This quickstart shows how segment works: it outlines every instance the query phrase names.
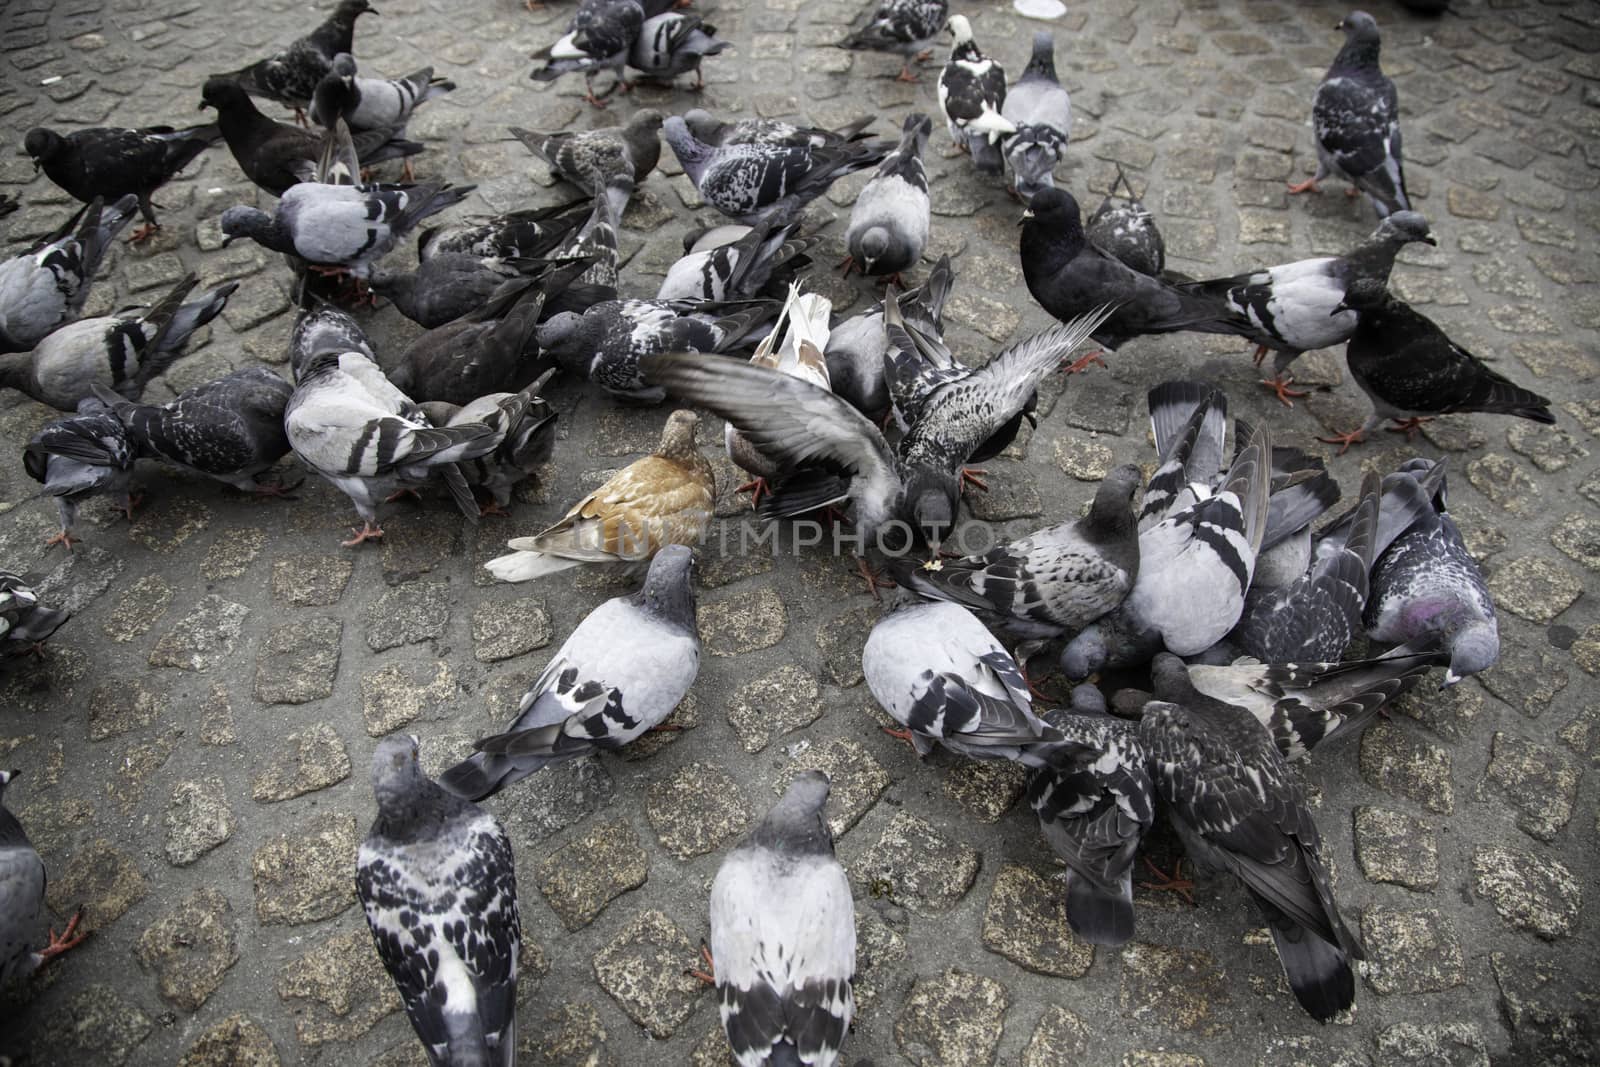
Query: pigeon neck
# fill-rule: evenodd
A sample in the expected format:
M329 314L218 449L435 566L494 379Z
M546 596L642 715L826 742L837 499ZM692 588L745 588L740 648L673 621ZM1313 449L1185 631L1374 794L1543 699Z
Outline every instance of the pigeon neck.
M1410 240L1396 235L1370 237L1345 257L1354 269L1357 277L1380 280L1386 284L1399 251Z
M353 52L353 34L356 20L359 16L359 11L351 14L339 9L324 22L310 35L310 39L321 53L326 56Z
M750 839L751 845L789 856L799 857L832 855L833 849L831 834L819 811L805 815L780 809L769 815L752 833Z
M470 803L448 792L419 774L416 779L404 783L406 789L378 789L375 793L379 811L373 829L391 840L404 841L425 838L438 828L472 807Z
M1329 73L1351 70L1378 69L1380 65L1380 41L1375 39L1358 40L1347 40L1336 57Z
M296 250L292 237L276 217L263 215L255 220L249 235L259 243L271 250L287 254L295 254Z
M218 108L218 126L230 146L263 140L273 132L278 123L262 114L248 97L241 95L238 99Z
M32 378L32 352L20 352L0 355L0 386L14 388L29 394Z
M1053 82L1058 81L1054 65L1053 43L1042 40L1035 42L1030 60L1023 73L1024 78L1031 76L1040 77Z
M960 61L974 63L983 61L984 56L974 40L968 39L958 42L953 49L951 57L952 62Z
M1052 275L1066 266L1083 250L1085 238L1081 220L1076 214L1070 214L1057 226L1038 218L1028 220L1023 227L1021 242L1021 257L1026 271L1030 263L1036 264L1045 276Z

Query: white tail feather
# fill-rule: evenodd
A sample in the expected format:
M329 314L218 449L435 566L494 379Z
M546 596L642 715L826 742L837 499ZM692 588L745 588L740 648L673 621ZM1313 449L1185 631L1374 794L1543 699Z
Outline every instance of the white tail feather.
M512 583L532 580L578 566L582 562L535 551L515 551L491 560L485 564L486 569L499 580Z

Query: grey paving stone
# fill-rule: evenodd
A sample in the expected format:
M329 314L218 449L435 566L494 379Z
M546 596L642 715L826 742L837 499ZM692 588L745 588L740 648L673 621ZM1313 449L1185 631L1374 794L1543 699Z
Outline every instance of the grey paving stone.
M918 915L930 916L940 914L953 908L971 888L980 864L980 854L965 843L949 839L928 822L903 810L895 814L873 847L850 873L857 885L866 888L875 896L883 895Z
M294 1029L300 1045L310 1050L329 1043L348 1041L367 1032L383 1017L402 1008L401 1000L371 945L370 934L364 929L353 929L328 936L301 955L280 967L274 987L279 999L290 1003L295 1013Z
M1009 998L1005 985L992 978L951 968L939 975L919 978L895 1021L895 1038L903 1056L919 1067L954 1067L958 1064L987 1065L994 1062Z
M545 899L569 931L588 926L619 894L644 885L648 871L648 858L635 832L625 821L599 824L545 858L537 868L538 886Z
M1568 868L1558 861L1537 856L1525 850L1500 846L1481 846L1473 852L1472 865L1475 893L1489 901L1504 921L1546 940L1554 940L1569 935L1578 919L1582 904L1581 886Z
M165 816L167 830L164 852L169 862L176 866L188 866L212 849L227 841L233 832L235 821L227 800L226 789L221 778L213 776L204 779L183 781L175 787Z
M359 843L354 815L327 813L297 820L288 832L272 839L258 849L252 860L257 918L264 924L302 924L332 917L355 903L354 880L348 868Z
M1231 1000L1226 977L1217 960L1207 951L1135 942L1121 950L1122 973L1118 1001L1119 1010L1126 1020L1157 1020L1163 1028L1210 1036L1226 1033L1231 1028L1229 1023L1219 1016Z
M267 704L300 704L331 696L338 671L343 624L341 619L324 616L302 619L273 628L263 643L257 659L254 687L255 698Z
M1006 865L997 875L983 917L982 934L984 946L1032 972L1066 978L1081 978L1090 971L1095 949L1075 935L1066 921L1064 883L1021 865Z
M144 930L138 941L137 954L142 967L157 974L159 991L163 999L184 1011L197 1012L221 984L225 973L239 958L231 911L226 897L214 887L203 887L174 906Z
M634 1021L658 1039L669 1037L690 1016L706 986L684 972L700 964L694 944L664 913L650 909L640 913L594 956L594 975L600 985Z
M1362 914L1360 924L1361 940L1369 955L1363 971L1368 984L1379 994L1406 994L1439 992L1461 986L1466 980L1462 946L1449 921L1437 910L1390 907L1368 907Z
M279 1067L282 1061L270 1036L252 1017L235 1013L222 1020L200 1034L184 1052L177 1067Z

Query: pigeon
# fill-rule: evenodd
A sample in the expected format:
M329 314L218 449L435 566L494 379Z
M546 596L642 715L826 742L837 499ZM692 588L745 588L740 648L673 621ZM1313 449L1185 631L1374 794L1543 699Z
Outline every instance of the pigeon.
M201 106L217 109L219 129L241 171L254 185L279 198L294 184L317 181L317 167L324 150L324 136L273 120L259 112L244 90L234 83L214 77L203 86ZM352 142L362 167L422 152L422 144L399 139L391 129L375 129L352 134Z
M583 0L566 33L554 44L533 54L532 58L545 62L529 76L536 82L552 82L565 73L582 72L586 85L585 100L595 107L605 107L605 99L625 83L622 73L647 16L639 0ZM603 97L594 95L593 76L605 69L613 70L617 80Z
M4 804L5 791L21 772L17 770L0 770L0 989L30 976L47 962L81 943L87 935L76 932L82 917L81 911L74 915L59 937L51 927L47 943L42 948L34 949L45 901L46 872L43 862L16 817ZM0 618L10 618L11 610L5 602L16 582L15 576L0 572Z
M1138 272L1087 240L1076 200L1064 190L1054 188L1037 191L1023 216L1020 252L1025 281L1035 300L1050 314L1063 322L1101 304L1116 304L1117 310L1094 336L1095 341L1112 351L1136 336L1184 331L1239 334L1249 326L1219 302L1184 291L1158 278Z
M888 732L911 743L920 757L926 757L937 744L972 759L1006 759L1041 767L1045 762L1038 753L1044 742L1062 740L1062 736L1035 714L1026 680L1016 662L971 612L957 604L944 601L922 602L902 592L900 603L879 619L869 635L861 656L865 679L875 700L904 729Z
M1329 177L1339 177L1352 185L1348 195L1366 194L1380 217L1411 208L1404 180L1398 98L1394 83L1380 70L1380 35L1376 21L1366 12L1354 11L1336 26L1345 33L1345 42L1316 91L1311 122L1319 161L1313 178L1287 187L1291 194L1317 191L1317 183Z
M1364 619L1369 637L1380 642L1402 644L1430 634L1440 640L1450 659L1443 685L1448 686L1494 665L1499 655L1499 638L1494 604L1479 567L1465 547L1460 531L1445 509L1443 471L1430 461L1417 459L1401 468L1421 481L1437 480L1437 491L1430 494L1436 509L1433 515L1425 515L1390 545L1373 567Z
M665 722L691 687L699 669L700 640L697 628L692 551L684 544L667 544L652 559L642 588L636 593L607 600L582 620L523 697L516 717L505 732L478 741L475 754L445 771L439 784L456 795L479 801L547 766L604 750L616 750Z
M709 145L697 139L679 115L665 119L663 135L703 200L724 214L751 226L767 220L781 225L793 219L807 203L823 194L836 179L879 163L894 146L882 141L851 142L835 147L789 147L759 143Z
M889 276L894 284L899 284L899 274L915 265L927 245L930 221L930 199L923 155L932 126L931 119L918 111L907 116L898 148L883 160L874 178L860 191L852 209L846 240L849 254L845 262L846 277L853 267L873 276Z
M267 98L294 110L298 119L304 123L304 109L308 107L322 78L328 73L336 55L353 53L353 36L356 20L364 13L379 14L366 0L340 0L332 15L309 34L296 40L283 50L238 71L214 77L236 84L251 95Z
M1131 867L1141 841L1155 819L1155 793L1136 726L1106 715L1104 698L1094 686L1080 684L1072 693L1071 708L1043 712L1043 719L1065 739L1051 747L1055 758L1047 765L1028 770L1026 800L1038 818L1046 843L1067 866L1065 911L1070 927L1087 942L1112 947L1127 943L1134 934Z
M1273 380L1265 383L1286 405L1293 406L1289 398L1307 394L1289 389L1285 374L1290 364L1304 351L1345 343L1356 330L1358 315L1348 301L1372 302L1385 291L1397 253L1410 242L1437 245L1424 216L1404 209L1382 219L1371 237L1345 255L1301 260L1230 277L1185 284L1182 289L1221 301L1228 309L1249 321L1254 330L1244 334L1257 344L1256 361L1258 365L1269 349L1275 351Z
M1136 272L1154 278L1162 278L1165 274L1165 250L1164 239L1151 214L1137 194L1120 165L1116 164L1116 178L1109 193L1085 225L1086 239L1102 252L1117 259ZM1118 187L1126 189L1126 198L1116 196Z
M980 172L997 175L1003 172L1003 158L1000 147L1001 140L1017 132L1017 125L1001 113L1007 92L1004 68L996 61L983 55L973 38L970 23L965 15L952 15L949 20L949 28L954 38L951 56L938 80L938 98L952 141L961 151L969 153Z
M454 463L491 452L498 444L489 427L480 425L451 429L433 428L412 400L390 383L376 363L359 351L319 351L303 367L285 413L285 427L291 447L300 460L348 496L364 523L344 545L350 547L384 536L375 519L382 488L420 482L435 468L442 474L461 512L476 523L480 510Z
M609 394L631 402L653 404L665 399L666 391L644 378L645 365L660 353L685 352L723 353L739 346L770 314L762 307L710 321L680 313L676 305L652 300L608 300L595 304L581 314L566 311L552 316L536 330L539 348L570 373L597 384Z
M578 132L541 133L511 126L510 132L532 152L551 167L552 174L594 195L604 190L609 179L619 174L629 176L636 185L643 182L659 161L661 146L659 135L664 119L659 111L646 108L636 112L621 126Z
M440 182L413 186L382 185L348 186L302 183L285 190L273 215L240 204L225 210L220 221L225 244L244 236L271 250L294 255L314 266L343 270L361 278L369 276L376 261L388 253L424 219L462 201L476 186L451 186Z
M500 822L482 808L441 788L420 769L416 736L390 735L377 744L371 773L378 814L358 851L355 882L377 953L399 992L408 1017L432 1064L512 1065L516 1058L516 999L521 932L512 846Z
M92 395L78 402L76 414L47 423L24 447L23 464L28 475L45 486L45 493L55 498L61 530L46 541L47 546L63 544L69 552L76 539L73 534L78 507L86 498L103 493L117 498L130 519L135 502L132 496L132 476L139 451L124 425L104 402Z
M0 217L5 217L17 211L21 206L20 201L12 195L0 193Z
M30 129L23 140L26 152L53 183L81 202L88 203L98 198L110 204L132 193L147 224L129 236L132 243L143 241L159 229L151 200L152 193L173 178L205 149L221 139L221 130L213 124L177 129L163 126L135 129L97 127L73 131L64 135L43 127Z
M311 117L324 128L332 128L336 119L343 117L352 133L381 129L401 135L415 109L454 90L455 83L447 79L433 77L433 67L424 67L402 78L390 80L357 76L357 65L349 53L340 53L333 58L329 71L317 85L311 105Z
M867 115L835 129L795 125L784 120L764 118L745 118L726 123L716 119L704 109L694 108L683 113L684 122L697 140L709 146L729 146L739 144L754 144L793 148L838 148L868 139L871 135L866 130L877 117Z
M514 551L490 561L485 567L503 582L525 581L588 563L636 563L655 557L665 546L697 544L709 526L715 503L715 479L711 466L694 443L699 418L686 408L671 413L656 451L624 468L572 507L560 521L530 537L512 539L507 545Z
M808 1064L829 1067L835 1063L854 1014L852 982L856 967L855 915L850 881L835 855L831 833L823 815L831 780L820 770L801 772L747 838L726 855L712 883L709 906L710 950L722 1024L735 1060L742 1065Z
M580 292L585 298L570 300L559 309L580 314L595 303L617 298L621 258L619 234L622 217L634 191L634 182L625 174L615 174L593 199L589 217L554 254L560 257L571 258L589 257L590 267L577 278L572 289L575 298Z
M497 258L488 258L460 253L445 253L423 260L414 271L373 269L367 279L367 286L373 293L386 299L405 317L427 329L437 328L483 308L506 283L525 277L523 266Z
M285 410L294 387L273 371L258 367L233 372L215 380L192 387L161 407L130 402L99 386L93 386L95 396L108 406L125 426L141 457L155 458L224 483L245 492L269 496L283 495L287 490L281 483L262 483L258 478L291 451L284 425Z
M1510 415L1544 424L1554 424L1550 400L1512 382L1448 337L1436 323L1385 291L1370 302L1359 298L1354 304L1358 321L1346 347L1346 360L1353 379L1373 404L1373 413L1357 429L1318 440L1341 445L1340 455L1388 419L1398 423L1393 429L1411 436L1422 423L1437 415L1475 412Z
M1053 170L1066 153L1071 125L1070 97L1057 78L1054 60L1054 38L1052 32L1041 30L1034 33L1030 60L1021 77L1005 95L1000 115L1017 129L1004 143L1004 156L1012 171L1012 188L1025 203L1040 189L1054 187Z
M586 198L546 208L512 212L471 222L423 229L418 236L417 246L419 263L435 255L454 253L510 259L536 259L553 252L568 241L590 216L594 201Z
M806 253L817 241L797 237L798 221L779 226L767 222L755 227L729 226L726 232L736 236L722 245L708 243L723 235L701 235L703 240L686 247L686 254L671 265L655 297L659 301L716 301L752 299L791 283L798 272L811 262Z
M132 217L138 199L130 194L108 208L100 201L92 201L49 236L24 253L0 263L0 354L26 352L81 312L103 256L113 240Z
M0 356L0 385L13 387L39 401L63 411L74 411L95 382L108 387L127 399L138 400L147 384L183 355L184 346L194 332L220 314L239 283L233 281L204 291L192 301L183 301L198 282L192 274L181 280L158 304L143 312L133 307L111 316L80 320L56 330L38 343L32 352Z
M1242 445L1216 491L1197 497L1197 483L1188 483L1156 522L1141 525L1138 575L1128 597L1115 610L1074 637L1062 654L1062 668L1072 678L1083 678L1104 667L1132 666L1164 648L1179 655L1194 655L1209 649L1232 629L1240 617L1267 524L1270 483L1270 440L1267 433L1238 419L1234 433ZM1212 410L1204 404L1196 408L1174 448L1152 478L1146 492L1146 513L1153 496L1167 492L1162 473L1186 450L1193 449Z
M23 576L0 570L0 648L13 653L41 653L42 643L71 618L69 611L40 606L37 594ZM4 835L0 832L0 850L5 846ZM9 914L9 909L0 909L0 915ZM0 873L0 885L6 881ZM0 965L5 959L0 955Z
M704 22L696 15L679 12L668 12L648 18L643 24L630 50L627 64L650 79L670 83L679 75L693 71L697 79L692 90L697 91L705 87L701 65L703 58L719 54L730 46L730 42L716 38L716 27Z
M931 43L947 26L948 0L879 0L865 19L839 46L846 49L889 52L903 55L903 64L896 80L907 82L918 81L909 64L914 56L919 62L929 58Z
M487 489L492 503L480 506L480 515L504 514L516 486L534 475L540 466L549 460L554 450L557 412L539 393L555 372L552 368L522 392L528 394L526 405L515 422L510 422L504 402L514 397L512 393L490 393L460 407L440 402L424 402L421 406L435 425L452 428L490 421L507 422L501 443L491 452L457 465L468 485Z
M825 353L833 391L870 418L880 420L890 408L891 398L884 370L888 344L884 321L885 305L882 300L863 312L832 325ZM903 325L921 352L944 351L942 310L953 286L954 276L947 253L935 264L923 286L908 290L895 297Z
M311 307L301 309L292 328L290 338L290 367L295 383L300 380L304 368L316 355L326 352L357 351L376 364L376 353L365 333L355 319L342 309L326 303L318 303Z
M1265 916L1292 991L1309 1015L1323 1022L1354 1004L1354 978L1349 961L1365 959L1364 948L1341 919L1319 851L1320 837L1303 791L1271 737L1247 710L1203 695L1192 687L1177 656L1162 654L1154 662L1157 700L1145 705L1138 729L1154 782L1190 859L1203 871L1228 871L1240 880Z
M1109 472L1099 487L1087 516L1054 525L1015 541L1002 542L982 554L896 568L896 581L922 596L961 604L988 626L1034 643L1079 631L1118 606L1131 590L1139 569L1138 529L1131 503L1143 477L1135 465L1122 465Z

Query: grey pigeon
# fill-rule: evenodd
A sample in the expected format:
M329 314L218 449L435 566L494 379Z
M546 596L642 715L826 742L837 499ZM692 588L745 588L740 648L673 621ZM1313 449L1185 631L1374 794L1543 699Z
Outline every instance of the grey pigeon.
M146 385L181 356L191 334L217 316L240 283L230 282L204 291L191 302L184 299L198 282L192 274L182 280L153 307L145 311L129 309L112 316L80 320L56 330L38 343L32 352L0 356L0 385L14 387L39 401L64 411L73 411L96 382L129 399L139 399Z
M659 135L664 119L659 111L647 108L634 112L623 125L578 132L566 131L546 133L511 127L510 132L551 168L552 174L594 195L604 189L610 178L625 174L636 184L642 183L660 160L661 144Z
M871 135L866 131L876 116L864 116L836 129L797 125L780 119L760 118L744 118L728 122L719 121L704 109L694 108L683 113L684 122L697 140L712 146L751 144L798 148L842 147L850 143L867 140Z
M969 153L980 172L997 175L1003 172L1002 139L1017 132L1017 126L1001 112L1008 93L1005 72L999 62L983 55L974 40L969 20L963 15L952 15L948 22L954 41L951 56L939 78L938 97L952 141L961 151Z
M712 146L698 140L680 116L671 116L664 122L664 137L704 201L724 214L750 225L769 220L781 225L793 219L807 203L822 195L836 179L879 163L893 146L883 142L850 142L837 147L789 147L759 143L743 143Z
M375 268L367 279L368 289L386 299L405 317L427 329L439 327L483 308L504 285L524 277L525 264L461 253L444 253L424 259L413 272Z
M320 80L329 70L335 55L353 53L353 34L356 21L363 13L379 13L365 0L340 0L331 16L309 34L297 39L284 49L239 71L215 77L233 82L252 95L268 98L295 110L303 122L303 111L310 103Z
M1054 525L1012 542L1003 542L981 554L897 568L896 580L924 597L960 603L988 626L1033 642L1077 632L1119 605L1132 587L1139 569L1138 531L1131 503L1143 477L1135 465L1122 465L1107 473L1086 516Z
M131 492L133 471L139 454L123 423L101 399L91 396L79 401L77 414L48 423L32 437L23 452L23 465L30 477L44 485L45 492L56 500L61 530L47 540L46 545L62 544L70 551L75 539L73 534L78 506L88 497L101 494L114 496L131 519L134 502Z
M304 368L316 355L327 352L357 351L373 362L377 362L376 352L362 328L349 313L331 304L317 303L299 311L291 331L289 362L294 381L298 382Z
M584 299L562 305L561 310L581 312L593 304L616 297L620 279L621 256L619 235L622 217L635 189L632 178L625 174L614 174L594 197L589 218L555 251L554 256L566 258L588 257L592 264L573 284L573 294L584 293Z
M896 80L913 82L918 79L909 66L913 56L920 61L927 59L929 46L946 27L948 12L947 0L878 0L874 7L865 18L839 46L851 50L869 50L895 53L903 56L903 64Z
M1412 211L1398 211L1384 218L1370 237L1345 255L1301 260L1235 276L1184 284L1183 289L1221 300L1226 307L1250 322L1252 329L1242 334L1257 344L1256 360L1258 365L1268 350L1274 350L1274 379L1267 383L1287 405L1290 397L1306 394L1287 389L1286 369L1304 351L1336 345L1349 340L1357 328L1358 316L1351 301L1375 302L1386 289L1396 256L1409 242L1436 244L1425 217Z
M94 387L95 395L112 409L125 426L140 455L164 461L251 493L273 496L287 492L282 483L262 483L258 478L291 451L284 425L285 409L295 387L272 371L258 367L233 372L215 380L192 387L164 406L147 405L127 401L99 386Z
M700 234L704 240L691 245L684 256L673 263L656 294L657 301L715 301L749 299L765 294L773 296L786 289L800 270L811 263L806 253L817 241L797 237L799 222L778 226L767 222L755 227L731 226L717 229L733 237L725 243L710 244L722 235Z
M221 139L221 131L215 124L178 129L163 126L135 129L97 127L71 131L64 135L43 127L29 130L23 143L27 153L52 182L79 201L90 204L97 198L112 204L127 195L135 195L146 225L130 235L130 243L144 240L159 228L151 199L155 191L178 174L204 150Z
M17 770L0 770L0 988L32 975L40 966L82 942L87 935L75 934L83 913L75 913L59 938L52 927L47 944L35 949L45 901L46 872L43 862L15 816L4 804L6 788L21 775ZM5 604L6 588L15 577L0 572L0 617L10 616Z
M628 64L650 79L670 84L676 76L693 71L697 80L692 90L701 90L704 85L701 63L705 57L719 54L730 46L730 42L715 38L716 28L693 14L673 11L648 18L641 27L628 56Z
M518 211L451 225L426 228L419 233L417 247L419 263L437 254L457 253L488 257L535 259L552 252L566 242L584 223L592 213L593 201L586 198L546 208Z
M1419 459L1402 466L1401 471L1438 487L1431 495L1435 506L1434 515L1425 515L1390 545L1373 567L1364 619L1370 638L1399 645L1429 635L1438 639L1451 658L1444 682L1446 686L1493 666L1499 655L1499 638L1494 604L1479 567L1464 544L1460 532L1446 510L1443 471L1430 461Z
M581 621L522 699L518 715L505 732L477 741L478 752L444 772L439 784L458 795L479 801L547 766L600 751L615 751L668 719L698 674L700 649L693 584L693 553L683 545L666 545L655 554L640 592L606 601Z
M892 732L910 742L921 757L930 754L937 743L967 758L1012 760L1039 767L1041 742L1061 740L1061 735L1035 715L1027 682L1016 662L972 613L958 604L944 601L920 602L902 592L900 602L876 622L863 648L862 666L866 682L876 701L904 729Z
M624 83L622 73L645 21L646 13L639 0L583 0L566 33L552 45L533 54L533 58L545 64L531 73L532 80L540 82L554 81L566 73L583 73L586 85L585 99L595 107L605 107L604 97L595 95L592 81L598 72L609 69L616 75L616 82L604 95L609 96Z
M0 647L6 652L39 652L41 644L69 619L70 615L66 610L50 608L39 604L37 593L23 577L6 571L0 571Z
M81 312L102 259L111 242L132 217L138 200L130 194L108 208L100 201L91 201L55 232L24 253L0 263L0 354L25 352Z
M1164 239L1151 213L1146 207L1123 171L1120 164L1116 164L1116 177L1108 194L1085 225L1086 239L1102 252L1113 257L1135 271L1153 278L1161 278L1165 273L1165 248ZM1126 189L1126 197L1116 195L1119 188Z
M1366 12L1354 11L1337 25L1345 33L1345 42L1319 86L1314 99L1312 122L1319 163L1313 178L1288 186L1291 194L1317 190L1317 183L1329 177L1341 178L1369 197L1380 217L1411 208L1405 186L1397 91L1380 67L1380 35L1376 21Z
M464 516L476 523L479 513L475 499L454 464L490 452L498 444L489 427L477 425L456 429L433 428L414 402L390 383L376 363L358 351L319 351L303 368L286 410L285 426L292 449L305 464L348 496L363 520L363 528L345 543L346 547L384 536L375 519L382 489L423 481L432 469L439 470Z
M885 358L888 352L884 304L881 300L859 314L832 324L825 354L833 391L870 418L879 419L890 409L891 397L885 371ZM943 307L953 287L954 276L947 253L932 268L924 285L901 293L896 297L903 326L926 358L949 351L943 344Z
M1052 850L1067 865L1065 910L1070 927L1090 944L1118 946L1132 939L1135 924L1131 870L1139 845L1155 819L1155 795L1136 725L1106 715L1104 699L1094 686L1080 685L1072 693L1071 708L1046 711L1042 718L1064 738L1049 748L1053 756L1047 765L1029 769L1026 797Z
M1022 75L1006 94L1000 114L1017 129L1004 143L1004 156L1012 171L1012 188L1025 203L1040 189L1054 187L1053 170L1066 153L1071 125L1070 97L1057 78L1054 59L1054 38L1052 32L1041 30L1034 33L1030 60Z
M923 155L932 126L931 119L919 112L912 112L906 119L899 147L884 159L873 179L860 191L853 206L845 241L850 252L846 262L846 276L853 266L868 275L889 276L898 285L899 274L915 265L927 245L930 221L930 201Z
M421 405L435 425L452 428L487 422L506 423L501 441L494 451L456 465L469 486L485 488L491 496L491 504L480 505L480 514L504 514L516 486L534 476L539 467L549 460L554 450L557 412L539 393L555 372L552 368L522 392L529 394L526 406L509 410L505 402L513 397L510 393L490 393L460 407L440 402L425 402Z
M1452 341L1436 323L1385 291L1370 301L1359 298L1346 300L1357 312L1358 322L1346 346L1346 361L1352 377L1373 404L1373 413L1355 430L1319 440L1341 445L1341 454L1388 419L1398 423L1393 429L1411 436L1423 422L1437 415L1476 412L1509 415L1548 425L1555 422L1549 399L1515 384L1462 346Z
M513 851L500 821L480 807L440 788L419 766L417 737L392 735L380 742L373 755L372 780L378 813L357 854L355 884L378 955L399 991L406 1013L432 1065L512 1066L516 1059L516 993L521 934Z
M831 783L825 773L813 769L799 774L748 837L725 856L712 883L709 905L710 945L722 1024L735 1059L742 1065L806 1064L829 1067L836 1062L854 1012L852 981L856 967L855 915L850 881L834 854L832 836L823 814Z
M1321 840L1303 790L1273 741L1249 711L1200 694L1189 683L1181 661L1165 653L1155 659L1154 678L1158 700L1145 705L1137 732L1149 756L1151 775L1189 857L1203 872L1229 872L1240 880L1265 917L1293 993L1311 1016L1323 1022L1354 1004L1354 980L1350 961L1365 958L1363 947L1341 918L1319 850Z
M331 128L337 118L343 117L352 133L380 129L392 131L396 135L402 134L415 109L452 91L456 85L448 79L433 77L433 67L424 67L400 79L360 78L353 57L346 52L333 57L329 72L318 83L311 106L311 117L322 127Z
M1067 191L1052 187L1035 193L1024 215L1020 245L1021 264L1028 289L1038 303L1055 318L1066 321L1093 307L1113 303L1118 309L1094 336L1097 343L1114 350L1133 337L1181 331L1242 334L1249 325L1217 300L1186 292L1159 278L1140 273L1087 240L1078 203Z

